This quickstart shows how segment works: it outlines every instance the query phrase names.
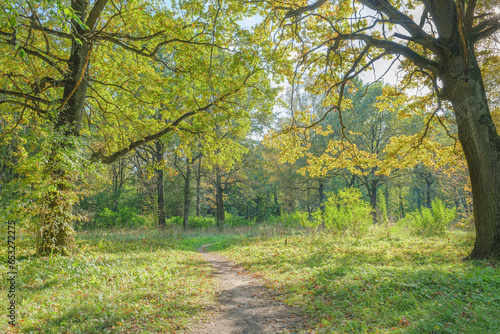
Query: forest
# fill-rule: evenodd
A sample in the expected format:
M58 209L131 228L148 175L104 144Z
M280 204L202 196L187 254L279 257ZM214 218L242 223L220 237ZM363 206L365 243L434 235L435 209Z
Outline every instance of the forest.
M500 6L496 1L456 0L203 0L0 0L0 223L3 235L1 304L5 309L1 330L14 333L500 333L500 91Z

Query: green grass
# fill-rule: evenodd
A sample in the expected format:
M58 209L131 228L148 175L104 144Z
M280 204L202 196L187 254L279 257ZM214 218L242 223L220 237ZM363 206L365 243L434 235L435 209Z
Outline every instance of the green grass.
M77 239L81 253L72 257L57 256L40 258L21 256L17 265L17 331L24 333L142 333L173 332L184 328L196 318L207 312L207 308L214 303L213 279L210 268L199 253L195 252L198 246L207 243L229 242L232 237L223 235L215 236L194 236L179 238L159 234L155 231L147 232L122 231L79 234ZM7 292L3 283L0 300L0 305L7 305ZM4 263L3 272L7 271Z
M384 232L360 239L352 239L326 233L290 237L286 236L247 241L244 245L229 247L223 253L265 279L269 286L278 290L284 302L305 312L310 320L311 329L320 333L482 333L500 333L500 269L497 262L491 261L460 262L472 246L471 236L465 233L449 232L444 237L436 238L398 237Z
M215 304L214 283L210 268L197 251L203 245L212 245L207 249L225 254L266 280L268 285L277 290L279 298L307 315L312 332L323 333L500 333L500 269L495 261L460 261L470 250L473 240L470 234L449 231L444 237L422 238L405 236L382 228L372 232L368 237L356 239L325 233L289 235L275 235L286 232L275 229L248 229L231 229L218 234L212 231L186 233L169 231L163 234L153 231L109 231L77 234L77 239L81 252L73 257L58 256L39 258L19 252L17 268L17 331L24 333L152 333L181 331L208 313L210 307ZM7 294L4 283L0 292L0 305L7 305ZM26 240L15 246L25 250Z

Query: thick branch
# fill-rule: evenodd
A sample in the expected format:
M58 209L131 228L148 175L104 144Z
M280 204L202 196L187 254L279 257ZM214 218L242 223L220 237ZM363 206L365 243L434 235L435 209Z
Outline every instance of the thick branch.
M470 0L467 5L467 7L464 20L464 31L468 39L470 36L470 32L471 34L474 18L474 13L476 6L476 0Z
M310 11L312 11L318 8L326 2L326 0L318 0L318 1L310 5L291 10L290 10L286 13L285 18L289 18L299 16L304 13Z
M102 11L107 3L107 0L98 0L90 12L86 22L86 25L89 27L90 31L93 31L97 22L98 19L101 14Z
M117 152L109 156L105 156L100 152L94 152L92 155L90 160L94 162L99 162L108 164L114 162L119 158L126 155L126 154L144 144L160 138L166 134L176 129L178 125L186 119L191 117L199 113L207 110L215 106L220 102L224 101L228 97L236 93L246 86L247 82L251 76L255 74L259 70L254 70L249 72L243 81L242 85L234 89L234 90L223 95L214 101L194 111L188 112L182 115L162 130L158 132L133 142L128 146Z
M445 50L440 46L434 38L430 36L418 25L409 17L394 7L386 0L357 0L361 3L371 9L382 13L388 16L391 20L396 21L398 25L402 26L413 38L412 40L437 54Z
M475 26L472 30L472 35L471 39L473 43L474 43L491 35L498 31L500 28L500 14L494 14L491 18L482 21Z
M40 25L32 20L31 23L30 27L35 30L41 31L47 33L51 35L57 36L62 38L71 39L73 39L72 38L71 34L69 34L59 31L47 28L44 27Z
M109 156L104 156L99 152L94 152L91 158L91 161L99 162L109 164L124 156L131 151L146 143L153 141L162 137L166 134L174 130L176 126L186 119L190 117L203 110L210 108L213 105L211 104L207 106L196 111L186 113L181 116L167 127L162 130L158 132L131 143L130 145L113 154Z
M47 110L42 110L28 104L24 103L14 100L0 100L0 104L8 103L9 104L13 104L28 108L34 111L39 114L47 114Z
M412 62L418 67L427 69L433 72L437 70L438 64L434 61L428 59L422 56L408 47L405 46L392 41L384 40L380 40L368 35L362 34L355 34L351 35L339 35L337 38L344 40L361 40L365 42L368 46L372 46L383 49L385 50L387 54L397 54L401 55L405 57Z
M25 53L36 57L40 59L55 69L62 74L64 74L64 72L57 64L57 63L51 60L44 55L37 51L32 50L28 48L25 46L20 46L19 48L23 50ZM16 46L16 40L14 35L14 39L8 40L4 42L0 42L1 43L10 44L8 45Z

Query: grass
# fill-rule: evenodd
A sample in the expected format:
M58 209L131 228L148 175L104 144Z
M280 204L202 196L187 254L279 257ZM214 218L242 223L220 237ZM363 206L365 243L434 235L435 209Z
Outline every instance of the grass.
M209 307L214 304L214 285L211 269L195 249L206 243L225 244L238 237L227 235L194 235L175 238L155 232L112 231L108 232L78 234L78 241L81 252L73 257L58 256L38 258L31 256L18 256L16 285L17 332L28 333L150 333L179 331L206 313ZM7 294L3 283L0 298L0 305L8 305ZM7 271L4 263L3 272Z
M384 232L372 234L367 238L355 239L327 233L297 236L285 236L248 241L244 244L228 248L223 253L267 281L270 287L279 290L282 301L305 312L308 316L312 332L325 333L476 333L500 333L500 269L495 261L479 261L463 262L459 260L466 256L472 245L471 235L459 232L448 232L445 237L423 238L393 235Z
M460 261L472 247L473 239L470 234L456 231L447 233L444 237L421 238L407 236L382 228L372 231L368 237L356 239L329 233L289 234L273 227L251 229L245 228L225 230L222 234L211 231L185 233L173 230L163 234L152 231L109 231L78 234L77 238L81 252L72 258L59 256L39 258L22 254L17 265L17 333L172 333L184 330L200 318L206 316L215 303L214 282L210 268L197 251L201 246L209 244L212 251L219 251L264 279L270 287L276 290L281 300L306 314L311 332L324 333L500 333L500 269L495 261ZM0 305L8 305L5 283L0 292Z

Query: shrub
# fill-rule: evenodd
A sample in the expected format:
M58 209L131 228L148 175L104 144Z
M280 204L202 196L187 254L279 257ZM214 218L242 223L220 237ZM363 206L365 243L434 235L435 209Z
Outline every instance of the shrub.
M229 213L225 213L225 222L226 226L235 227L248 226L252 225L256 222L252 220L247 220L244 218L240 216L234 215Z
M409 214L398 223L398 224L409 227L411 231L415 234L426 236L443 235L450 223L456 218L456 213L455 209L448 209L440 199L436 198L431 202L431 208L422 208Z
M329 194L328 199L326 200L323 213L319 209L313 214L313 218L308 225L315 227L324 223L326 228L339 231L346 231L358 237L365 233L368 229L372 222L371 212L372 210L368 202L363 200L361 192L355 188L346 188L339 190L338 194Z
M288 213L284 212L279 216L272 217L268 220L270 224L280 224L285 227L294 227L307 226L309 214L306 212L298 211L294 211L296 212Z
M195 216L190 216L189 219L189 228L208 228L216 225L215 218L211 217ZM181 216L174 216L166 220L166 224L178 227L182 227L183 225L183 217Z
M208 228L216 225L216 221L214 217L193 216L189 216L189 227L192 228ZM182 221L181 219L181 223L182 225Z
M125 206L119 206L116 212L111 210L106 207L96 216L94 228L136 228L147 225L147 221L144 217L139 215L139 211L137 208Z

